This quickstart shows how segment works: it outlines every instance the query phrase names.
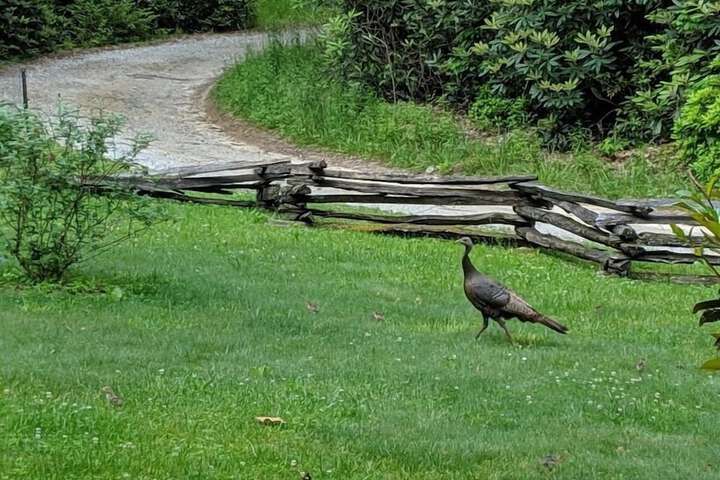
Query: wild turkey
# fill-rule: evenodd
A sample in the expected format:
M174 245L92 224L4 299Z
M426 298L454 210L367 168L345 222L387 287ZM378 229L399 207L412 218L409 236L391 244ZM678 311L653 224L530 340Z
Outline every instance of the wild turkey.
M466 236L457 241L466 247L462 262L462 266L464 274L464 289L467 299L483 314L483 326L476 336L476 340L488 327L490 318L495 320L505 332L511 343L513 341L505 323L505 319L516 318L524 322L540 323L557 332L563 334L567 333L567 328L550 318L539 313L517 294L491 278L478 272L471 262L469 256L473 246L472 240Z

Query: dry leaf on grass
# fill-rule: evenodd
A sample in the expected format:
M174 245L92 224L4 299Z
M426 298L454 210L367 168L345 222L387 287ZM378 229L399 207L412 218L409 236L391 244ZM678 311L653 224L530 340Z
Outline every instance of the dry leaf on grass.
M636 368L638 371L642 371L645 369L646 365L646 361L645 359L641 359L637 362L636 367Z
M549 470L551 470L560 464L562 460L557 454L549 454L541 459L541 465L542 465Z
M110 386L103 386L101 391L105 396L110 405L117 408L123 406L124 402L123 398L116 394Z
M256 421L262 425L269 426L277 426L285 424L285 420L279 417L263 416L255 416Z
M373 319L376 321L381 321L385 320L385 319L384 315L380 312L379 312L375 311L377 312L373 312Z
M306 306L309 312L314 313L318 313L319 309L319 305L316 303L310 302L306 302Z

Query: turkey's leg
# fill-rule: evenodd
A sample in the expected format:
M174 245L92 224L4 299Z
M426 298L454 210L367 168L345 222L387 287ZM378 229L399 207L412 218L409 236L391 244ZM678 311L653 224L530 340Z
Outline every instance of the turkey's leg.
M508 338L511 344L515 344L514 343L513 339L507 327L504 319L502 318L497 318L496 320L497 322L501 327L504 331Z
M483 314L483 326L477 334L476 333L475 339L477 340L480 336L488 327L489 323L489 319L487 315Z

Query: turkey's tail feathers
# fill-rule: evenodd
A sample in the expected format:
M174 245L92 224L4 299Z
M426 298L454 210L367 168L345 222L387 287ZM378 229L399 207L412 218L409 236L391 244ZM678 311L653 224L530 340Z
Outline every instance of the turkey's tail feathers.
M548 317L541 314L537 314L535 321L542 324L555 331L561 334L566 334L569 330L563 325Z

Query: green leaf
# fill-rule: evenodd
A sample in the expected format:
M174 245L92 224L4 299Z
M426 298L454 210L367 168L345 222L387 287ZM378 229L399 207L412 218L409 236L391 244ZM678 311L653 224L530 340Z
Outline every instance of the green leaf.
M707 370L720 370L720 358L714 358L704 362L700 368Z
M675 224L671 224L670 226L673 233L679 238L683 240L687 240L687 236L685 233L682 229L682 228Z

